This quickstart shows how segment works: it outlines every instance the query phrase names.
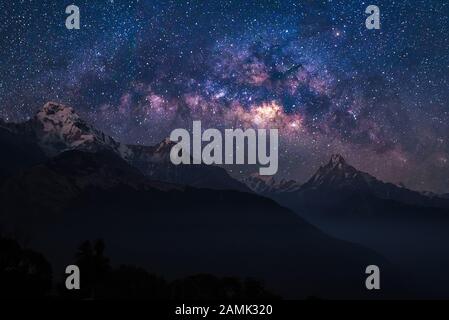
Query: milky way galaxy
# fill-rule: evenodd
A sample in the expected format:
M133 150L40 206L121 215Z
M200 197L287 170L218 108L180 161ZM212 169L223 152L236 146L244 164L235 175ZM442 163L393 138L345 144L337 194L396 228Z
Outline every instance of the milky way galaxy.
M403 184L414 189L449 193L449 3L440 0L410 1L376 1L372 3L350 0L296 1L146 1L142 0L74 1L81 11L81 30L65 29L65 3L32 0L3 2L0 15L0 73L0 116L8 121L21 121L31 116L47 101L56 101L72 106L81 115L118 140L129 143L152 144L166 138L174 128L190 128L193 120L201 120L204 127L229 128L278 128L281 136L279 174L303 182L334 153L340 153L353 165L384 180ZM367 30L365 9L370 4L377 4L381 11L381 30Z

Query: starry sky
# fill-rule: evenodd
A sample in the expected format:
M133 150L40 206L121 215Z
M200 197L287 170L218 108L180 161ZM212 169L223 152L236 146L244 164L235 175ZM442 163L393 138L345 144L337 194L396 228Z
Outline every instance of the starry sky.
M21 121L31 117L46 101L57 101L71 106L97 127L123 142L141 144L154 144L167 137L174 128L190 128L193 120L201 120L204 128L279 128L281 137L279 176L293 178L303 182L334 153L340 153L353 165L383 180L403 184L417 190L449 193L449 2L442 0L374 0L370 2L350 0L301 0L255 1L205 0L177 1L137 0L10 1L2 0L0 11L0 116L8 121ZM81 30L65 29L65 7L73 3L81 10ZM365 8L372 3L380 7L381 14L381 30L367 30Z

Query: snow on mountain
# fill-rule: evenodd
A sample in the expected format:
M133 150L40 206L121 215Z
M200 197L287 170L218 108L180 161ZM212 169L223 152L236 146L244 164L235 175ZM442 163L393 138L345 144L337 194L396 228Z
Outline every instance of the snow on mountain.
M325 166L321 166L318 170L304 186L306 188L310 188L312 189L321 187L332 188L337 188L352 187L364 189L369 188L370 185L381 182L369 174L359 171L347 163L341 155L336 154L331 156L330 161Z
M136 146L123 144L84 121L72 108L55 102L48 102L43 107L34 117L27 121L22 123L5 123L0 120L0 128L6 130L21 136L25 136L37 143L47 156L52 157L66 151L74 150L94 152L103 151L111 151L130 163L141 161L153 163L159 163L163 161L169 161L169 155L170 149L173 143L167 139L160 144L154 147L144 146Z
M367 173L358 170L347 163L341 155L332 155L330 161L325 165L320 167L312 177L296 191L288 193L283 193L292 201L301 201L311 203L314 201L318 204L325 202L338 201L347 199L354 196L373 197L378 199L391 200L406 204L433 207L440 207L449 208L449 201L439 196L432 196L408 189L403 186L399 186L395 184L381 181Z
M255 175L251 175L243 180L246 185L254 192L270 197L285 205L303 203L321 205L325 203L331 203L335 205L341 201L345 202L349 198L353 196L360 195L382 199L389 199L408 204L414 205L442 207L449 207L449 202L444 196L417 192L408 189L404 186L384 182L379 180L367 173L360 171L348 164L341 155L336 154L331 156L329 162L325 165L320 167L312 177L305 183L301 185L294 181L290 180L283 180L277 181L272 177L266 177Z
M115 140L86 122L70 107L49 101L35 116L26 122L17 124L0 122L0 129L9 131L15 135L25 136L36 144L43 150L47 157L54 157L64 152L73 150L93 152L111 151L139 170L152 180L160 181L203 188L236 190L250 192L244 184L232 178L225 169L216 166L198 165L173 165L170 160L170 150L176 144L167 138L158 144L154 146L126 145Z
M176 144L167 138L159 143L153 146L132 145L128 145L128 147L132 153L132 158L134 162L148 162L158 164L166 162L170 162L170 154L171 148Z
M243 181L251 190L259 194L269 194L285 192L293 192L299 190L300 184L293 180L282 179L278 180L271 176L261 176L257 174L253 174L248 177L246 177Z
M16 128L23 129L33 135L37 142L48 156L54 156L62 152L70 150L96 151L103 150L108 150L113 151L125 159L131 157L131 152L127 146L116 141L111 137L98 130L81 119L77 113L70 107L60 104L52 102L48 102L44 106L32 119L22 124L17 125Z
M217 166L202 165L173 165L170 160L170 154L171 148L176 144L167 138L154 146L140 146L132 145L128 146L132 152L132 156L131 163L142 172L151 179L173 183L183 185L187 185L200 188L204 188L226 190L234 190L250 192L250 189L243 183L231 177L225 169Z

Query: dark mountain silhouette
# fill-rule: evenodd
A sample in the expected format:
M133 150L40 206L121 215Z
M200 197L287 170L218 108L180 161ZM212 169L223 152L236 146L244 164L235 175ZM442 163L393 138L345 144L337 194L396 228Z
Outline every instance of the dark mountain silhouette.
M334 155L326 165L319 168L309 180L297 190L284 192L278 189L264 195L291 209L310 222L326 232L341 239L361 244L380 252L391 260L403 273L408 275L410 284L414 282L416 293L422 297L449 297L449 278L445 271L449 266L449 235L447 231L449 227L449 212L448 199L433 193L423 193L410 190L405 187L383 182L368 174L360 171L349 165L340 155Z
M329 237L288 210L281 207L271 200L253 194L234 191L199 189L155 182L150 180L113 152L90 152L73 150L64 152L42 164L29 168L4 182L1 192L3 230L7 233L25 235L33 247L44 253L58 270L70 263L68 253L73 252L82 239L103 238L109 245L111 258L120 263L130 263L154 270L170 277L181 277L193 274L206 273L222 276L252 277L265 280L268 287L284 296L301 298L312 295L324 297L383 297L397 293L399 277L385 260L369 250ZM370 264L382 265L384 278L390 279L383 292L373 295L364 288L364 268Z
M159 273L174 277L200 273L209 273L221 276L249 276L263 279L278 292L293 297L317 295L321 297L370 297L364 286L364 268L370 264L382 265L383 279L390 279L382 294L387 295L397 293L399 277L387 262L369 250L330 237L303 220L305 218L336 237L361 244L383 253L402 269L418 277L423 269L430 271L441 285L433 291L437 297L448 296L444 288L449 282L443 275L443 268L449 267L447 236L448 199L434 194L415 192L404 187L381 181L352 167L339 155L333 156L328 164L319 168L314 176L303 185L287 180L278 181L252 176L246 180L250 188L230 177L223 168L208 166L173 166L169 161L169 153L172 143L166 140L153 147L124 145L86 123L70 108L50 102L33 118L21 124L0 122L0 149L6 152L0 162L1 231L21 239L26 239L48 256L53 265L59 268L69 262L68 252L73 252L80 241L87 238L105 238L110 245L111 256L120 263L130 263L156 269ZM429 268L411 261L417 254L442 269ZM250 189L273 199L299 214L279 206L276 202L253 194ZM418 280L409 284L417 290L430 288ZM408 252L403 248L418 248L416 252Z
M20 170L45 161L46 156L33 140L25 134L19 134L10 129L7 124L0 120L0 148L2 156L0 163L0 182L4 180L5 178L14 174Z
M22 162L16 172L6 175L0 186L0 198L1 204L0 221L3 232L28 240L32 246L45 254L57 270L70 263L70 254L83 239L103 238L109 244L111 258L118 263L130 263L154 270L171 278L207 272L219 276L252 277L265 280L268 287L286 297L304 297L314 295L322 297L384 297L396 294L401 289L400 278L386 260L369 250L328 236L289 210L280 206L274 201L243 190L250 190L234 180L221 168L197 166L189 166L184 169L174 168L166 162L170 145L166 142L154 147L129 146L123 145L84 122L72 109L50 102L33 119L21 124L1 124L7 132L5 142L21 137L30 147L19 149L36 154L35 160ZM364 284L366 266L372 264L382 266L382 278L387 280L382 291L374 294L366 290ZM8 168L8 163L3 163L2 168ZM211 188L194 188L188 185Z
M156 145L148 147L146 146L128 145L133 155L131 161L132 165L141 170L145 175L154 180L158 180L168 182L202 188L229 190L235 190L247 192L252 192L245 184L234 179L227 173L225 169L216 166L200 165L173 165L170 160L170 149L176 144L167 139Z
M182 187L147 179L140 171L112 152L108 151L88 152L72 150L63 153L40 164L24 170L6 180L1 187L2 195L9 199L6 201L14 206L19 205L21 209L20 212L24 212L28 215L34 212L57 212L69 206L86 190L97 188L104 190L112 189L117 186L126 186L133 190L141 190L156 189L165 190L174 188L181 189Z

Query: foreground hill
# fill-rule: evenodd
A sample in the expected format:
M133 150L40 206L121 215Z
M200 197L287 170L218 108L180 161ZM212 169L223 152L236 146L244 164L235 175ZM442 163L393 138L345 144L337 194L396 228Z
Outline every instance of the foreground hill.
M434 194L417 192L394 184L383 182L368 174L360 171L349 164L339 155L334 155L326 165L319 167L317 171L306 183L292 191L278 189L262 193L294 211L300 216L327 233L341 239L361 244L383 254L402 272L408 283L415 286L419 296L423 298L449 298L449 276L446 271L449 267L449 203L447 197ZM259 191L268 189L259 186Z
M366 297L378 298L398 294L400 278L383 258L364 248L329 237L288 210L279 206L273 201L253 194L234 191L198 189L151 181L114 152L67 151L39 165L33 166L8 179L3 183L1 191L2 214L1 218L3 231L22 236L35 248L44 253L57 269L70 262L71 256L79 243L85 239L103 238L108 245L110 257L119 263L130 263L143 266L161 274L174 277L200 273L252 277L265 280L268 288L286 297L304 298L313 295L325 298ZM366 291L364 284L366 266L371 264L381 265L385 286L380 294Z

